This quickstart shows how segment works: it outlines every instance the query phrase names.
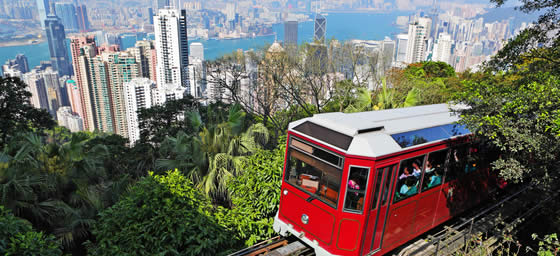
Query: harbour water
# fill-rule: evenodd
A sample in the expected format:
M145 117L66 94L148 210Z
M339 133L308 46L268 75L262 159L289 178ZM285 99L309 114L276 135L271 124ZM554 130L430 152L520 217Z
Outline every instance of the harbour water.
M329 13L327 17L327 39L336 39L342 41L353 39L374 40L381 40L386 36L392 37L401 30L393 25L396 20L397 16L408 15L411 13L401 12L393 12L391 13ZM244 50L255 49L259 49L274 42L275 38L280 41L284 38L284 24L274 24L273 29L276 35L264 36L260 37L228 40L190 40L190 42L200 42L204 45L205 59L212 60L224 55L240 49ZM16 54L22 53L28 57L30 68L39 65L40 61L50 60L49 51L47 41L41 44L4 47L0 47L0 65L4 64L6 60L14 58ZM304 42L311 42L313 37L313 21L309 21L299 23L298 30L298 40L300 44ZM137 39L135 36L124 36L122 42L124 49L133 46Z

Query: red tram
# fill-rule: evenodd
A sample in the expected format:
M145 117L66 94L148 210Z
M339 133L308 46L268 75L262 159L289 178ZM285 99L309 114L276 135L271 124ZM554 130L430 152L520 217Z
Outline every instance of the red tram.
M460 120L449 108L447 104L433 105L378 111L346 114L342 113L319 114L291 123L289 127L279 210L274 221L274 230L284 236L291 234L297 237L315 250L316 255L381 255L390 251L458 214L486 198L488 194L489 172L484 163L479 161L484 153L473 143L469 143L471 133L456 121Z

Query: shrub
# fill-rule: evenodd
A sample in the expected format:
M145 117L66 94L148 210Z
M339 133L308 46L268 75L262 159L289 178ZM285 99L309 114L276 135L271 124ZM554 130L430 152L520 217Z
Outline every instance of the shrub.
M245 241L245 246L250 246L260 241L272 238L275 234L272 228L274 217L278 209L280 194L281 179L284 162L285 146L285 138L280 140L278 148L271 150L260 150L249 156L242 169L242 174L230 180L228 186L232 194L232 200L233 206L231 210L223 208L216 215L219 222L228 227L235 233L238 240Z
M131 189L118 203L102 212L98 221L92 229L97 241L88 243L91 255L216 255L225 254L227 248L231 248L235 242L224 228L218 225L214 220L210 203L199 191L195 189L190 181L178 171L170 171L165 175L153 175L153 173L137 182Z
M47 256L56 255L61 255L62 251L59 249L59 245L56 241L54 236L45 234L41 232L36 232L32 230L31 224L24 220L16 217L8 210L1 206L0 207L0 255L43 255Z

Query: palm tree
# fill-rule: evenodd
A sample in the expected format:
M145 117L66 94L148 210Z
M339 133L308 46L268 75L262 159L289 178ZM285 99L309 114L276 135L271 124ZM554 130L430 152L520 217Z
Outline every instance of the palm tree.
M185 116L190 123L190 127L199 134L190 136L183 132L178 133L176 137L168 137L162 144L160 151L161 158L156 160L157 169L163 171L177 168L182 171L201 189L217 203L229 205L229 194L226 185L229 178L236 175L241 171L240 167L246 156L258 149L264 147L269 141L269 133L265 126L261 123L254 124L245 130L245 113L239 105L232 105L228 112L227 121L216 124L209 122L203 123L199 112L187 112Z
M36 228L56 235L67 250L83 249L81 244L90 237L89 228L94 221L98 212L117 200L115 194L121 194L124 190L125 178L115 181L108 180L104 166L104 162L108 157L107 148L103 145L88 146L91 136L79 133L74 133L67 137L41 137L35 134L26 134L5 147L0 154L0 203L13 210L16 215L30 221Z
M350 105L343 111L347 113L367 111L376 110L397 108L415 106L418 102L418 91L416 88L412 88L408 93L404 101L400 102L395 98L393 89L388 88L386 83L386 79L384 77L382 80L382 88L378 92L374 91L370 91L364 88L359 88L357 92L357 97L354 103Z

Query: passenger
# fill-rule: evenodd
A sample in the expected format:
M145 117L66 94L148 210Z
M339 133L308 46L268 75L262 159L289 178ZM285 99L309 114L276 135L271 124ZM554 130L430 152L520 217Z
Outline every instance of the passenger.
M417 190L416 184L417 186L417 181L415 177L411 176L409 177L407 177L405 181L405 184L403 184L399 192L401 196L409 196L415 194L416 194Z
M430 176L430 181L428 185L429 188L436 186L440 184L441 184L442 180L442 169L440 168L436 168L433 176L431 178Z
M419 178L421 174L421 161L417 159L412 164L413 169L413 173L412 173L414 177Z
M348 184L348 188L358 190L360 190L360 186L357 181L360 180L354 175L349 179ZM355 196L358 196L358 193L356 192L354 192Z
M403 180L407 178L408 177L412 176L411 172L410 171L411 168L409 166L405 166L403 169L403 173L399 176L399 180Z
M425 173L429 174L430 173L433 171L434 171L434 169L432 165L430 160L427 160L426 163L425 169Z

